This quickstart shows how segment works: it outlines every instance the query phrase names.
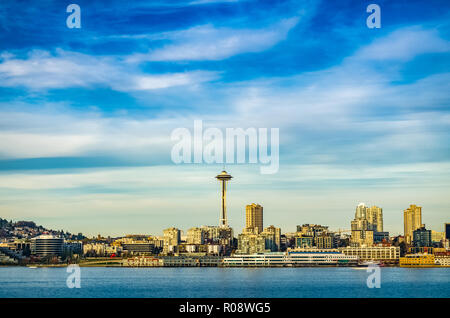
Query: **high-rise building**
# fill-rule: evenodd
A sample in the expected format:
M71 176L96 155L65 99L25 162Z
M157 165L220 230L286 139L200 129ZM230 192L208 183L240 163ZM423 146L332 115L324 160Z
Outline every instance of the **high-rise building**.
M231 180L232 176L227 173L226 171L222 171L222 172L214 178L218 179L221 182L222 186L221 216L220 219L219 223L221 227L228 227L227 217L226 210L226 186L227 182Z
M445 239L450 240L450 223L445 223Z
M164 247L164 251L167 252L171 251L175 248L174 247L178 246L181 240L181 233L179 229L173 227L164 230L163 233Z
M314 224L303 224L302 226L298 225L297 226L297 232L306 235L313 236L313 237L321 235L329 232L328 227L329 226L325 226Z
M355 217L351 224L351 228L352 234L350 244L355 247L362 246L372 246L374 242L374 238L377 232L383 232L383 219L382 208L376 206L368 207L363 203L361 203L356 207Z
M336 245L335 242L335 235L328 230L328 226L324 226L315 224L304 224L301 226L297 225L296 239L295 240L296 247L303 248L316 247L314 248L327 249L332 248Z
M295 247L298 248L310 248L314 246L314 237L309 235L298 233L295 237Z
M266 239L262 235L254 233L248 232L244 233L238 235L238 249L236 250L236 254L250 254L259 253L270 252L270 249L266 249Z
M426 230L425 226L420 228L413 231L413 246L417 248L426 247L431 247L433 246L432 241L432 235L431 230Z
M441 241L445 240L445 232L439 232L432 230L431 229L431 234L432 242L440 243Z
M213 226L202 226L201 228L204 233L204 242L207 244L212 244L226 246L231 246L233 242L233 230L231 227Z
M186 240L187 244L204 244L205 242L206 231L204 229L196 227L192 228L190 228L187 232L187 238Z
M258 233L262 232L263 230L263 208L262 206L258 204L252 203L251 205L247 205L246 208L246 228L250 229L251 228L256 228Z
M264 237L265 241L265 248L275 252L280 250L281 240L281 229L272 225L268 227L264 229L265 230L259 234Z
M408 245L412 243L413 235L413 231L420 228L424 227L424 224L422 224L422 207L414 205L410 205L409 209L404 210L404 233L405 241Z
M383 232L383 217L382 208L375 206L371 206L373 207L367 208L367 218L371 224L372 226L372 230L376 231L377 232Z

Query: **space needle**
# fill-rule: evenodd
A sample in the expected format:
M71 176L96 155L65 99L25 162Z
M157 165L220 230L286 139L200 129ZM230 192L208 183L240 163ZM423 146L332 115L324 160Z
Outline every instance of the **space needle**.
M224 170L218 175L215 178L222 182L222 211L220 221L220 226L223 227L228 227L227 217L226 210L226 183L232 179L232 176L230 175Z

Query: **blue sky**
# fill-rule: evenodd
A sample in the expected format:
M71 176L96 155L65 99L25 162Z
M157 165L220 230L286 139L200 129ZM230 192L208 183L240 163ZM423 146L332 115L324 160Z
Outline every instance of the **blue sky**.
M265 225L281 226L283 232L293 232L296 224L317 223L348 229L358 202L383 207L385 216L385 230L402 234L403 224L402 210L414 203L423 206L423 222L432 230L443 231L443 222L449 222L450 114L450 6L448 1L375 1L381 8L381 29L366 28L366 7L374 1L218 1L107 1L76 1L81 8L81 29L66 28L66 4L56 1L40 1L32 4L4 0L0 5L0 217L32 220L49 227L90 234L119 235L130 233L160 234L163 228L176 226L184 230L197 225L217 225L219 216L219 187L213 177L223 167L215 165L174 165L170 158L172 130L178 127L192 128L194 119L201 119L209 127L280 128L280 169L276 175L261 175L256 165L228 165L227 170L235 177L229 189L229 221L238 234L244 225L245 205L255 201L265 207Z

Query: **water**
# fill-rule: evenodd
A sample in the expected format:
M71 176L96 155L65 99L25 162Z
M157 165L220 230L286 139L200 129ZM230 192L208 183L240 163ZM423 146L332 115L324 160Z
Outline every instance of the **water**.
M81 289L70 289L65 285L68 274L65 268L42 268L32 269L24 267L0 267L0 298L19 297L176 297L198 298L219 297L255 297L282 298L286 297L305 298L335 297L339 298L356 297L430 297L435 298L450 297L450 268L381 268L381 288L368 288L366 282L369 275L365 269L345 268L129 268L81 267Z

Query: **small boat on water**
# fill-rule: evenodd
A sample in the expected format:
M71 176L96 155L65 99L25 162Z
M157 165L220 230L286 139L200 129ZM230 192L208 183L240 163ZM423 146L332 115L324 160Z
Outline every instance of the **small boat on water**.
M385 265L380 261L365 261L359 264L357 265L361 267L377 266L382 267Z
M39 268L36 266L28 266L28 268L33 269Z

